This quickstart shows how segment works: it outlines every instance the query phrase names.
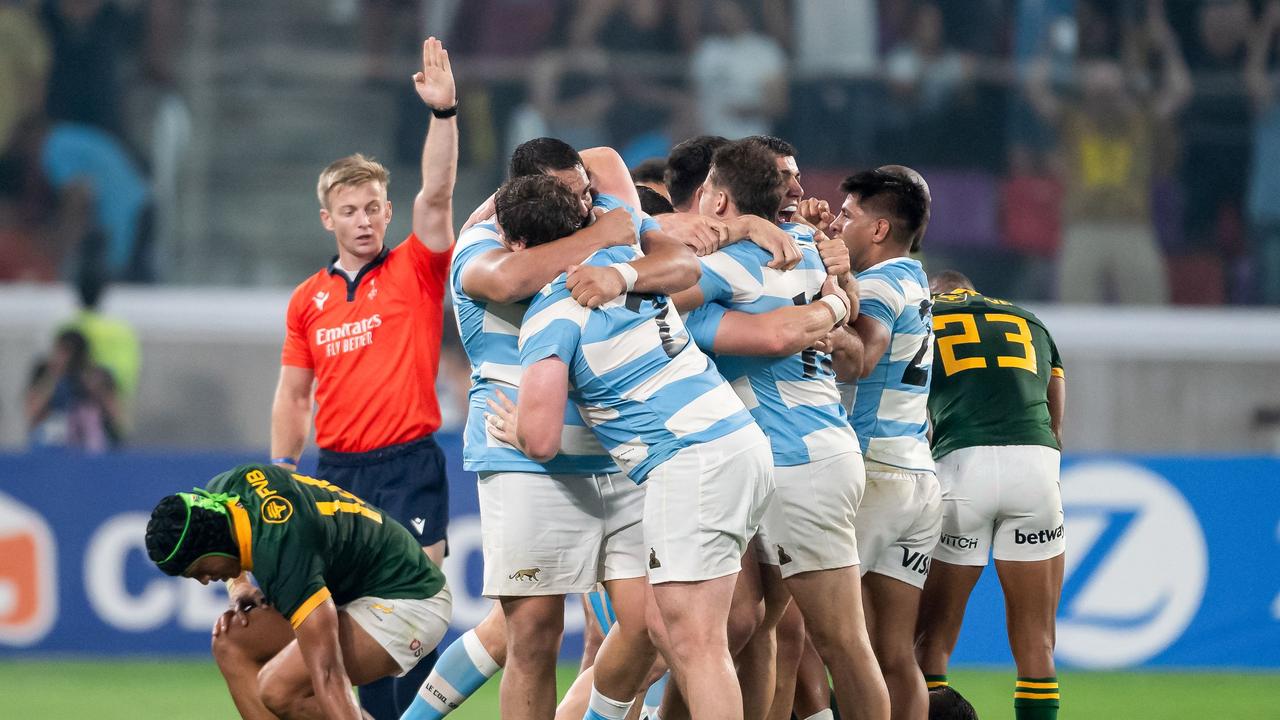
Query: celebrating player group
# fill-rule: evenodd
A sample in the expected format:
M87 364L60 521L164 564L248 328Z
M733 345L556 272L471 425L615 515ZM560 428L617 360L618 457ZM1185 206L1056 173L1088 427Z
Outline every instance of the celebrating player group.
M338 160L320 175L321 220L339 245L333 262L295 290L273 414L271 463L236 467L195 492L170 495L155 508L146 536L150 557L168 574L228 582L232 605L214 627L214 655L242 716L436 719L454 710L501 668L501 717L543 720L869 718L975 717L945 678L969 594L992 553L1005 593L1010 644L1018 667L1013 702L1019 720L1056 718L1059 697L1052 654L1065 544L1058 472L1065 379L1054 342L1036 316L1003 300L985 297L962 275L947 270L929 279L917 259L929 223L931 198L925 177L896 164L854 173L839 185L840 207L805 196L794 147L778 137L695 137L673 148L659 193L637 189L617 152L538 137L514 149L506 182L469 217L454 243L452 205L458 143L454 83L447 51L432 37L413 83L432 114L410 238L390 251L382 242L391 216L385 169L359 155ZM443 465L430 435L440 426L434 382L446 287L472 372L463 462L478 482L488 617L429 662L450 617L450 590L439 568L446 517ZM595 633L581 676L558 705L555 672L567 595L580 596ZM312 419L313 386L320 479L294 472Z

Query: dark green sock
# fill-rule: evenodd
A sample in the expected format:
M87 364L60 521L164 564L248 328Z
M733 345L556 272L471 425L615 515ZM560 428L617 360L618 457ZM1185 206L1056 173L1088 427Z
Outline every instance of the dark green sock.
M1018 677L1015 685L1014 700L1015 716L1016 720L1056 720L1060 699L1059 685L1056 677L1040 678L1030 678Z
M946 674L936 675L925 674L924 677L926 682L927 688L931 690L935 688L949 686L948 678Z

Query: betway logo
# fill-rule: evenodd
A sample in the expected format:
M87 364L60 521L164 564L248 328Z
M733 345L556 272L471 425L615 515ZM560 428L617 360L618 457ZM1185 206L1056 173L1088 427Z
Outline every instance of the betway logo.
M1014 528L1015 540L1015 544L1021 545L1026 544L1044 544L1063 537L1064 533L1064 525L1060 525L1052 530L1041 530L1037 532L1023 534L1019 529Z
M57 614L57 587L56 546L48 525L40 515L11 497L0 492L0 645L25 647L38 643L53 627Z
M369 317L330 328L318 328L315 332L315 344L320 345L339 341L349 337L362 334L381 326L382 322L380 314L375 314Z

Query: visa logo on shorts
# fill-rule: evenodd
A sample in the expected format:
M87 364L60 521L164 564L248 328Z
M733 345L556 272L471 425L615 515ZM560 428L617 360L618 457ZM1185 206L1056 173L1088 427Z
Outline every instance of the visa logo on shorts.
M56 620L58 608L57 588L56 545L48 525L42 516L8 495L0 493L0 645L21 647L36 644L48 634Z
M931 559L930 555L913 551L903 548L902 551L903 556L902 561L902 567L910 569L922 575L928 575Z
M1041 530L1037 532L1023 534L1019 529L1014 528L1015 540L1015 544L1021 545L1028 544L1044 544L1064 537L1064 525L1060 525L1052 530Z

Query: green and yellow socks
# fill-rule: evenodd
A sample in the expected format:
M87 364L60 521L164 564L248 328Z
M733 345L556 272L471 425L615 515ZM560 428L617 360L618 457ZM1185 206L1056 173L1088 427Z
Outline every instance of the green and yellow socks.
M1056 720L1059 707L1060 697L1059 685L1056 676L1045 678L1027 678L1019 677L1016 682L1014 695L1015 720Z
M936 688L949 686L948 678L946 674L934 675L925 674L924 676L926 683L927 689L932 690Z

